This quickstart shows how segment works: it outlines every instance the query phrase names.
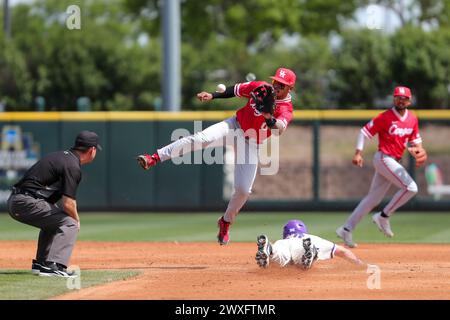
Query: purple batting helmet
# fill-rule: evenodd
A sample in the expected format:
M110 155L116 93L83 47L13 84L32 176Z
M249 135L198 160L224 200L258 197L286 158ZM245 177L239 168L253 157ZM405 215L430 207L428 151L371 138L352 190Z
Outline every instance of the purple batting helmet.
M304 233L307 233L307 228L305 224L300 220L289 220L285 225L283 228L283 239L285 239L290 236L301 237L302 237Z

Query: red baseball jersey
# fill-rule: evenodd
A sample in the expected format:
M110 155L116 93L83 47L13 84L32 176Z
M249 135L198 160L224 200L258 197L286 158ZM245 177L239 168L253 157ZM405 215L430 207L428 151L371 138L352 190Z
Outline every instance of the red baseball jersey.
M418 125L418 119L413 113L406 110L405 114L402 116L393 108L380 114L364 126L361 130L366 137L370 139L378 133L379 144L378 145L378 150L388 155L397 159L401 158L408 143L417 144L422 142L419 132Z
M271 131L268 127L262 114L256 110L254 102L250 95L250 94L255 88L268 83L263 81L251 81L253 82L237 83L234 87L234 92L236 97L244 97L248 99L247 104L236 112L237 120L245 134L246 137L252 138L256 139L258 143L261 143L271 135ZM283 121L285 129L291 121L293 116L293 107L290 94L288 94L287 97L281 100L275 100L276 105L273 116L277 119Z

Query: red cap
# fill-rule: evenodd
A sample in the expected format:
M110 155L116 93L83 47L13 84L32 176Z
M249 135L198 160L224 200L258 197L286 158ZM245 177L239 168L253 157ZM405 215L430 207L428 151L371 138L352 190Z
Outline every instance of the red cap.
M394 97L398 96L402 96L406 97L410 99L411 97L411 92L410 88L403 86L399 86L394 89Z
M292 87L295 85L296 80L296 76L294 72L292 70L284 68L279 68L276 72L275 76L269 77L272 79L279 82Z

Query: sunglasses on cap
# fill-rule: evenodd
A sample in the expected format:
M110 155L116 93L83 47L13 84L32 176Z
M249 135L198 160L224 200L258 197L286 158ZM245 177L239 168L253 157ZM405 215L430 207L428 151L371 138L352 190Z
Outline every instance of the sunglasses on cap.
M395 96L394 98L401 100L408 101L406 100L410 100L410 98L406 96Z
M275 80L272 80L272 85L277 88L280 88L282 91L286 86L288 86Z

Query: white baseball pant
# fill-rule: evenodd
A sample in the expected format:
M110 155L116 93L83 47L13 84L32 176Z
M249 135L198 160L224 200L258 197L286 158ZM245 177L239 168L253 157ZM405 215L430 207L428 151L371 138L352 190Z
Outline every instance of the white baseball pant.
M303 239L307 238L311 238L311 242L318 250L318 260L325 260L333 258L336 247L334 243L327 240L314 235L304 234L302 238L294 237L279 240L275 242L272 246L272 254L271 259L279 264L283 267L290 263L297 264L302 264L302 258L305 252L303 245Z
M233 116L192 135L184 137L162 148L157 150L159 156L162 162L175 157L181 156L186 153L203 149L207 147L212 147L223 146L226 144L233 144L235 152L234 179L234 192L228 204L224 217L225 221L233 223L238 213L249 197L256 175L259 160L258 155L258 151L259 147L255 140L245 138L244 133L239 124L235 116Z
M373 162L375 169L375 173L368 194L360 202L346 222L344 226L349 230L353 230L360 221L366 215L376 206L380 203L391 185L393 184L400 189L394 196L388 204L384 207L383 211L386 215L390 216L400 207L412 198L418 191L417 185L408 173L406 169L395 159L379 151L374 156Z

